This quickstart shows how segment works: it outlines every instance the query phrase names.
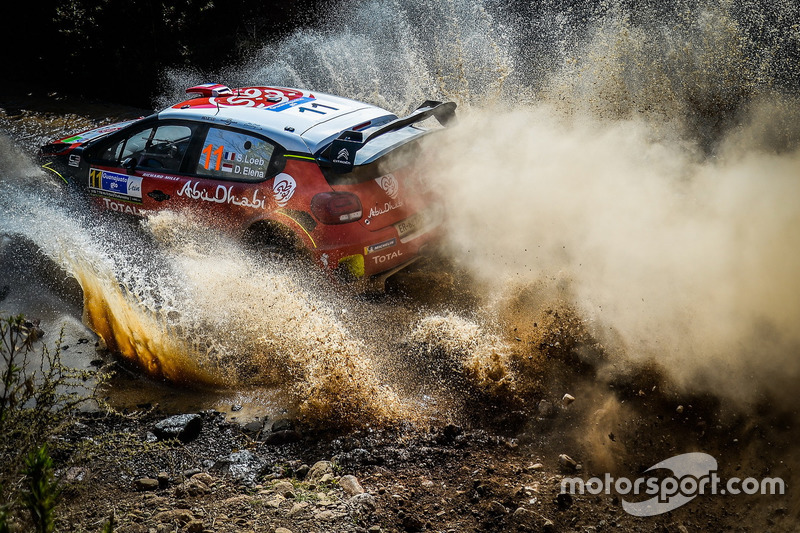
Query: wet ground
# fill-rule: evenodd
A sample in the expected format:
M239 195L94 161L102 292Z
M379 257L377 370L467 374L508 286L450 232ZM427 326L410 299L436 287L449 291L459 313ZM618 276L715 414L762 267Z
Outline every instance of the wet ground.
M70 458L85 474L71 483L66 498L72 528L94 531L115 508L120 531L169 531L192 524L196 531L271 531L280 526L296 531L469 531L794 531L800 512L794 495L798 434L796 405L765 392L745 406L727 401L725 391L687 392L674 384L657 362L630 362L624 371L608 372L607 354L575 309L554 294L528 286L498 301L454 261L433 262L392 279L386 295L371 297L349 294L312 297L303 292L295 310L322 304L333 320L318 324L323 332L340 323L361 345L378 346L369 359L366 376L391 385L394 396L378 409L358 396L364 389L354 386L327 391L328 381L311 391L322 404L339 394L352 403L331 404L341 424L331 427L302 410L308 399L282 374L267 387L242 380L237 387L177 386L151 379L116 354L103 349L103 341L85 325L84 290L31 238L9 235L0 244L0 311L40 319L45 343L54 343L62 328L65 363L87 369L101 361L117 361L117 373L107 388L107 399L120 415L91 415L95 420L73 430L71 439L120 434L136 445L109 450L89 464ZM653 464L679 454L702 451L718 459L720 477L782 477L789 488L784 496L702 496L665 515L638 518L624 512L619 494L559 496L563 476L638 476ZM2 161L4 176L14 172L43 140L137 113L105 104L75 106L50 96L42 100L2 102L0 125L16 159ZM149 433L158 420L175 413L204 413L202 436L184 445L148 449ZM237 450L248 450L265 463L253 484L244 483L214 465ZM332 459L338 467L324 495L297 473L301 466ZM345 474L355 475L374 500L374 509L358 509L339 483ZM178 487L197 470L210 474L205 488L192 495ZM373 418L343 418L336 406L367 405ZM135 481L166 472L165 482L151 492L136 491ZM276 482L289 479L296 487L295 497L276 501ZM273 422L290 419L297 433L273 438ZM299 337L299 347L312 352L320 338ZM192 516L157 516L178 509L187 510ZM312 503L297 511L298 493ZM133 419L120 413L148 412ZM558 458L565 453L580 466Z

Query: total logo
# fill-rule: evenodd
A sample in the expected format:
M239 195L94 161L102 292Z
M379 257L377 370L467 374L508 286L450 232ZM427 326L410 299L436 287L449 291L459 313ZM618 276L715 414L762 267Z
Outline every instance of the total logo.
M399 250L391 253L386 254L378 256L372 258L375 264L381 264L396 258L403 256L403 252Z

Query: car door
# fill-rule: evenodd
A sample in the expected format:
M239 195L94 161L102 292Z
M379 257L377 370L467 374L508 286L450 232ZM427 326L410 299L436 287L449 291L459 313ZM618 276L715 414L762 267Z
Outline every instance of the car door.
M88 180L88 191L100 208L111 211L143 216L146 212L175 207L175 202L170 202L185 181L186 167L189 155L194 149L192 144L194 132L200 129L200 125L184 121L145 121L114 136L91 152Z

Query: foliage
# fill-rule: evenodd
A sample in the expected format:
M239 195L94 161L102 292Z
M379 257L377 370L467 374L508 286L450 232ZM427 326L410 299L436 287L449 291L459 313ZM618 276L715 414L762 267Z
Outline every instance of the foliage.
M54 478L53 469L53 462L47 451L48 446L44 445L30 452L27 459L25 472L26 482L26 489L23 495L23 502L30 514L37 533L52 533L55 529L55 518L54 511L58 497L59 491Z
M62 332L51 351L44 343L38 350L35 346L42 333L37 324L28 321L22 316L0 317L0 436L0 482L4 488L12 489L23 484L22 503L29 512L37 532L54 531L54 509L58 493L54 479L53 463L49 452L61 452L68 442L55 437L78 420L78 408L95 399L94 391L108 379L109 375L103 372L81 370L63 366L61 359ZM10 514L15 506L15 490L1 491L3 504L0 508L0 532L9 531Z

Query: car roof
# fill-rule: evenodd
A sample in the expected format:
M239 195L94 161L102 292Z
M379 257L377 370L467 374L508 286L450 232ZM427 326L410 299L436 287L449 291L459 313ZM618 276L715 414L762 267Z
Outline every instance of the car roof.
M361 129L398 118L394 114L375 106L349 99L322 93L279 87L247 87L231 90L226 87L209 85L190 88L186 92L195 92L202 95L179 103L157 113L160 119L181 119L198 120L223 125L233 125L253 131L261 132L282 145L288 150L315 153L334 139L343 131L350 129ZM222 91L207 89L210 87L222 87Z

